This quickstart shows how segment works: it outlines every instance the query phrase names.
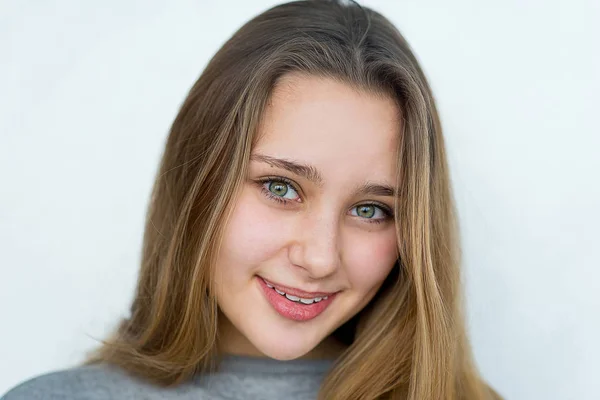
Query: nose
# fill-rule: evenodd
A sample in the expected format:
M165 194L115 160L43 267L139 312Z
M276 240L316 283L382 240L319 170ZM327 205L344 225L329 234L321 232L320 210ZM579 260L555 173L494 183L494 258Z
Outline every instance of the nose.
M296 266L306 270L310 278L315 279L321 279L331 275L338 269L341 263L341 258L339 242L340 241L339 222L338 218L332 217L325 217L321 214L314 213L310 213L302 218L300 223L296 226L295 239L292 243L289 250L289 256L290 262Z

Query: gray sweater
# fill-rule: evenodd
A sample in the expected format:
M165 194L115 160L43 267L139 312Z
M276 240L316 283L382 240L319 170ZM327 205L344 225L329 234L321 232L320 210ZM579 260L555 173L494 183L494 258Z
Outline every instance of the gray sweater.
M226 356L222 362L219 371L213 374L195 377L190 381L171 388L163 388L134 377L115 367L101 364L76 368L44 375L25 382L5 394L1 400L29 400L46 399L50 400L75 399L97 400L104 399L137 399L156 400L161 399L194 400L230 400L271 399L304 400L316 398L320 384L326 373L332 367L332 361L320 360L303 360L279 361L271 359L235 356Z

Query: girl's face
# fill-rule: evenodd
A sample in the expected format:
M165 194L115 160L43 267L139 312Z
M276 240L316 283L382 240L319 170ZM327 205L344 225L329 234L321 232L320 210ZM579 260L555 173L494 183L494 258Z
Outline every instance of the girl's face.
M391 98L360 91L333 80L302 75L287 75L275 88L259 133L259 140L252 153L248 174L226 229L216 269L217 300L221 313L219 332L222 350L231 353L265 356L281 360L292 359L307 355L316 357L332 332L360 311L375 295L397 259L397 245L393 215L396 169L396 151L400 125L398 108Z

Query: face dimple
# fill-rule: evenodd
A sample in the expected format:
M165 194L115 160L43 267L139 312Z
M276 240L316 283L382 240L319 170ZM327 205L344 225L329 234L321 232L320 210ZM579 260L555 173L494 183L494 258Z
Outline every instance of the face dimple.
M223 243L217 262L217 302L228 322L218 329L228 329L226 337L235 339L223 344L225 351L284 359L301 357L312 351L338 327L361 310L375 294L396 261L397 243L393 218L386 217L384 209L393 207L393 198L380 189L360 195L357 189L367 187L395 187L396 146L400 129L399 112L393 99L356 90L337 81L291 74L276 88L265 114L253 154L289 161L303 168L285 168L284 164L269 163L259 159L250 161L248 176L224 233ZM291 320L275 310L268 298L256 283L259 277L305 292L338 292L321 313L307 320ZM292 293L292 300L282 299L296 307L314 307L319 304L302 305Z

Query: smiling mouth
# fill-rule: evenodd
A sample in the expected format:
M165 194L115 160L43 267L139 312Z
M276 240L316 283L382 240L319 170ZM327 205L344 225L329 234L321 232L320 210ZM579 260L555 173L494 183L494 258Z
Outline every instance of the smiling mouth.
M335 292L310 292L286 286L276 283L267 280L261 277L258 277L263 280L268 287L273 289L282 296L286 296L290 300L295 301L306 300L303 304L310 304L307 300L317 300L317 302L322 299L326 299L331 296L335 294Z
M329 293L321 292L313 294L306 292L276 285L266 281L262 277L257 277L258 283L271 306L282 316L288 319L299 321L307 321L316 317L324 311L335 298L337 293Z
M317 303L323 300L327 300L329 296L318 297L310 298L303 298L295 296L279 290L267 282L265 280L266 286L274 290L280 295L285 296L288 300L308 305L310 304Z

